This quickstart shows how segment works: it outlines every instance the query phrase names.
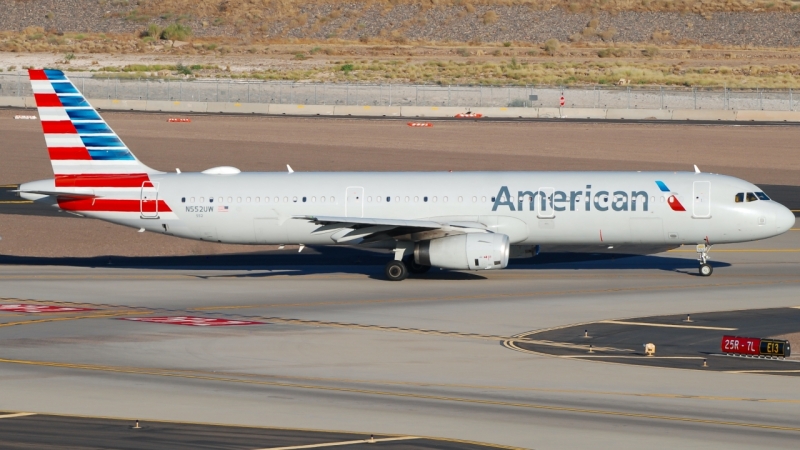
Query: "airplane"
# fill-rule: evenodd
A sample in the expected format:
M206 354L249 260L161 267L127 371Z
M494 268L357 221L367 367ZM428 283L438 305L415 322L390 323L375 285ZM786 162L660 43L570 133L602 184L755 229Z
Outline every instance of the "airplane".
M783 234L795 224L794 214L747 181L724 175L695 172L494 172L300 173L289 169L283 173L244 173L230 166L216 167L197 173L168 173L150 168L138 160L61 70L29 69L29 75L55 177L21 184L18 191L22 197L73 213L139 229L184 238L214 242L242 244L305 245L358 245L390 249L394 255L385 268L386 279L397 281L434 267L457 270L494 270L506 268L510 258L537 255L541 245L561 245L608 249L621 246L651 245L675 248L685 244L697 245L700 276L712 275L708 254L712 245L753 241Z

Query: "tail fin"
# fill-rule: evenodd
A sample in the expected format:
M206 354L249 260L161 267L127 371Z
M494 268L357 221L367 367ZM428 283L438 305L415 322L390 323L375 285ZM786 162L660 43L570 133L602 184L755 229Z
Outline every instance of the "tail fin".
M95 185L99 187L119 185L120 179L128 179L124 184L142 184L135 180L148 180L147 174L161 173L141 163L87 101L61 70L40 70L28 69L35 100L40 116L57 186Z

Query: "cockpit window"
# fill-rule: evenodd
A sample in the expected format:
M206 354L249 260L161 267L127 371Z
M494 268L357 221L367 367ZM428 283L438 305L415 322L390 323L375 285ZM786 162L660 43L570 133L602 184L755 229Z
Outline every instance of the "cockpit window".
M735 202L738 203L744 202L744 193L737 193L735 196Z
M763 192L755 192L756 196L761 200L770 200L770 198Z
M747 202L751 202L759 200L758 199L754 193L750 192L748 192L746 196L746 197Z

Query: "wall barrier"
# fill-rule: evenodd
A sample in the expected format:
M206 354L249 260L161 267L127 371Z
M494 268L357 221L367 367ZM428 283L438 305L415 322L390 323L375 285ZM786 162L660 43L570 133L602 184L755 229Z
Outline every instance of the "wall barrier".
M486 118L547 118L613 120L716 121L760 122L787 122L800 123L800 111L730 110L656 109L553 108L499 107L443 107L319 105L206 102L152 101L138 100L90 99L89 102L99 110L199 113L319 116L391 117L420 118L453 118L468 111ZM33 97L11 97L0 97L0 107L25 108L36 108Z

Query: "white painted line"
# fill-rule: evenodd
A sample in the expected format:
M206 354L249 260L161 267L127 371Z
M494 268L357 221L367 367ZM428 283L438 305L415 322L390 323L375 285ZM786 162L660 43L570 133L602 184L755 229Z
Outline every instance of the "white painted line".
M644 360L651 359L692 359L701 360L706 358L700 357L682 357L678 356L670 357L644 356L636 355L638 356L616 355L588 355L566 355L560 356L566 358L607 358L618 359L616 358L640 359Z
M36 415L36 413L14 413L12 414L0 415L0 419L29 416Z
M406 436L404 437L383 438L377 439L369 439L350 441L346 441L316 444L296 446L280 447L257 449L258 450L287 450L306 449L326 447L340 446L360 444L369 444L374 443L395 441L421 439L420 437Z
M681 328L692 329L720 330L721 331L733 331L738 329L736 328L716 327L685 325L663 324L656 323L636 322L619 321L611 320L606 320L597 323L617 324L622 325L648 326L653 327Z

